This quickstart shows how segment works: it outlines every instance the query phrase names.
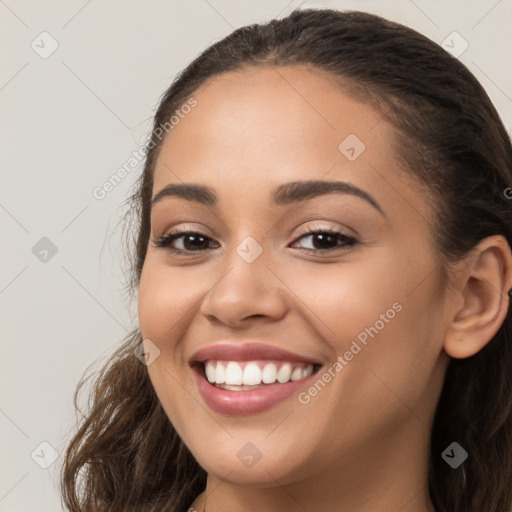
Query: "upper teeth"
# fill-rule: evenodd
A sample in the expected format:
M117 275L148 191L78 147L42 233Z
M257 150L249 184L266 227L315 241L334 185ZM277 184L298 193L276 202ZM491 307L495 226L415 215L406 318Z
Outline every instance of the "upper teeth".
M259 363L254 361L243 363L232 361L207 361L205 367L205 371L207 379L210 383L233 385L258 385L262 383L267 384L273 383L277 380L280 383L299 380L313 373L313 365L303 363L275 362Z

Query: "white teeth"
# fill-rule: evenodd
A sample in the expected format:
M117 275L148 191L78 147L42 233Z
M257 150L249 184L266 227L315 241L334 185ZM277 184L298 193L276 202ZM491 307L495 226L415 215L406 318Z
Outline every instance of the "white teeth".
M313 372L313 365L311 364L310 363L307 367L302 369L302 378L304 378L312 374Z
M303 370L299 367L298 367L294 369L291 375L291 381L296 381L301 379L303 374Z
M274 384L276 381L282 384L292 381L298 381L312 374L313 372L313 363L308 365L285 362L277 371L277 365L272 362L264 364L253 361L244 363L240 363L233 361L212 361L206 361L205 368L206 379L212 384L222 385L223 389L234 389L239 390L252 389L249 387L265 384Z
M285 383L289 381L291 376L292 370L291 364L287 363L286 363L278 370L277 375L277 380L281 383Z
M276 365L272 363L269 363L264 366L262 373L262 382L266 384L271 384L275 382L277 377L277 370Z
M225 368L223 364L219 362L216 364L215 376L214 380L209 382L215 382L219 384L221 384L225 382Z
M234 391L238 391L253 390L255 386L247 385L236 385L232 386L224 384L219 385L219 387L223 389Z
M216 369L213 363L209 362L206 364L205 371L207 379L210 383L212 383L216 381Z
M241 385L243 382L243 374L240 365L235 362L228 362L225 373L225 383L229 385Z
M261 384L261 371L259 367L256 363L250 363L245 366L243 373L243 385L252 385Z

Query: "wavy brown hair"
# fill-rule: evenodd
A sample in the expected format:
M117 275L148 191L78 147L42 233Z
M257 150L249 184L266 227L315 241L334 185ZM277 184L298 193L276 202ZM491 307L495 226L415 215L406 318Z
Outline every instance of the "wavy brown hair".
M163 141L154 134L199 87L220 74L253 66L284 66L303 65L329 73L344 91L375 106L394 127L394 149L399 163L432 195L436 221L432 227L441 260L448 265L469 252L481 239L494 234L503 235L512 247L512 203L505 192L512 184L512 151L510 139L487 93L465 66L435 43L410 28L367 13L309 9L296 10L283 19L241 27L206 49L176 77L162 98L154 118L154 129L147 145L144 169L129 200L123 225L128 234L130 273L126 288L136 292L145 258L150 230L150 203L155 162ZM62 499L70 512L183 512L206 486L206 475L173 428L154 391L145 366L133 354L142 339L139 329L133 330L94 378L87 409L68 444L60 477ZM473 357L450 360L432 428L429 464L429 495L437 512L510 512L512 505L512 315L511 308L495 337ZM470 454L459 469L451 469L441 458L442 451L455 440ZM74 403L78 410L78 394L85 381L83 376L75 390Z

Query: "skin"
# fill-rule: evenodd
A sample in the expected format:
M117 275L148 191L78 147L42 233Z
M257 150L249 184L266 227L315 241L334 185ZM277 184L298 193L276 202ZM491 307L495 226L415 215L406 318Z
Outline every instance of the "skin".
M343 93L325 74L302 67L263 67L222 74L193 93L199 104L167 135L155 167L153 196L169 183L196 183L213 187L220 200L216 208L169 196L156 204L151 214L151 237L139 287L139 320L143 339L150 339L161 352L147 370L164 410L188 448L208 474L207 488L191 506L206 511L293 511L316 510L346 512L424 512L433 510L427 493L428 438L449 357L469 357L489 342L504 320L508 305L507 291L512 285L512 255L502 236L486 238L473 253L450 269L450 285L442 278L439 255L434 244L433 199L399 167L391 144L393 130L381 113ZM187 360L195 351L223 340L258 341L310 356L329 367L348 350L358 334L374 324L396 302L403 307L306 406L293 397L267 411L244 416L226 416L208 409L199 393ZM294 205L270 206L271 190L286 182L311 179L345 181L355 185L375 197L384 214L357 196L336 194L322 195ZM211 239L211 249L183 256L155 247L153 241L177 228L199 231ZM302 236L298 228L333 229L357 238L356 246L322 253L306 250L316 247L311 236ZM367 147L355 161L349 161L337 147L350 134L355 134ZM250 235L264 250L254 262L248 263L235 252L238 245ZM241 463L236 453L249 441L263 454L252 468ZM182 237L173 243L176 248L184 249Z

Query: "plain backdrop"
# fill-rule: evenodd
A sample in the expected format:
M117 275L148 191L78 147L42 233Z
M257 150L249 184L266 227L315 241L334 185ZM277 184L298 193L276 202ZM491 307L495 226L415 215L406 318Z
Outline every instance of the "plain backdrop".
M1 185L0 189L1 255L0 280L1 345L0 454L0 512L46 512L62 510L57 485L66 438L74 426L73 390L86 368L96 362L96 369L137 323L136 305L123 294L123 241L119 225L125 201L143 165L139 165L101 200L92 194L136 152L151 129L151 119L159 99L177 72L206 47L240 26L284 16L297 6L365 10L408 25L440 44L447 40L460 53L459 58L480 79L509 129L512 125L512 31L512 0L405 0L386 2L376 0L309 2L281 0L248 1L228 0L150 1L76 0L58 1L0 0L0 33L2 53L0 72Z

